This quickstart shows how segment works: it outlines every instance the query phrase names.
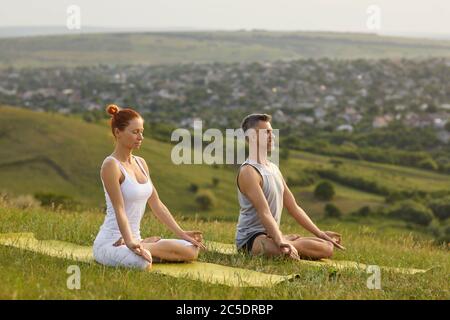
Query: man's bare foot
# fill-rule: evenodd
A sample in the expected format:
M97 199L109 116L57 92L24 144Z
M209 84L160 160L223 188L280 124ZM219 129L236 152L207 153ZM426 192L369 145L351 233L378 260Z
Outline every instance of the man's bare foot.
M153 237L149 237L142 240L141 242L148 243L153 243L158 241L161 240L161 237L157 236L151 236Z

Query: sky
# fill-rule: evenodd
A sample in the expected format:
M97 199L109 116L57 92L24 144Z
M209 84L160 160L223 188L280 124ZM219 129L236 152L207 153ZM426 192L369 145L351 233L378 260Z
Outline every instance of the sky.
M11 26L65 26L68 18L67 8L71 5L77 5L80 9L81 26L98 27L164 29L175 29L180 28L206 30L228 30L247 29L325 31L348 32L374 32L367 25L368 19L373 19L374 12L367 13L369 6L375 5L379 10L376 18L378 22L375 32L382 34L397 33L450 34L450 0L380 0L376 1L360 0L215 0L129 0L125 1L85 0L0 0L0 27Z

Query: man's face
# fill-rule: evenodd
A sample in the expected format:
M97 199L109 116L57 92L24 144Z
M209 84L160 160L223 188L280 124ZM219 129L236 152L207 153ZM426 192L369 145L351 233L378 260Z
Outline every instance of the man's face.
M259 150L264 150L271 151L273 150L275 137L273 133L273 129L270 122L263 121L259 121L257 125L254 129L254 138L250 140L250 144L251 142L256 140L256 145L258 146Z

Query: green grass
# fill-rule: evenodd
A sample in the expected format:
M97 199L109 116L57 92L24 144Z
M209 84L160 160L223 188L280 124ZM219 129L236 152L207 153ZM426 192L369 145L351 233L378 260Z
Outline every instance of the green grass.
M332 230L342 233L347 252L336 252L334 258L393 267L438 268L426 274L411 276L382 272L382 290L369 290L366 285L368 274L354 271L345 271L335 274L330 269L306 266L280 259L252 258L242 255L224 255L212 252L201 253L199 260L282 275L296 273L300 274L300 279L268 289L248 288L230 288L132 270L107 268L102 266L79 263L82 274L82 290L67 290L67 266L76 263L16 249L0 246L0 298L7 299L142 299L376 299L450 299L448 281L450 268L447 248L436 246L427 230L408 223L379 217L357 218L347 214L340 220L322 219L324 203L313 198L314 185L292 188L298 202L323 230ZM92 244L104 217L104 197L99 175L100 164L113 149L113 141L106 123L89 124L75 117L33 112L20 108L0 107L0 189L14 195L32 194L39 191L70 195L90 209L68 211L54 210L47 208L19 209L0 204L0 232L33 232L38 239L55 239L86 245ZM238 211L234 169L221 166L217 168L205 165L174 165L170 160L171 145L154 140L147 133L142 149L135 153L147 159L153 180L162 198L184 229L202 229L207 240L233 243ZM415 187L427 190L448 190L450 183L448 176L422 170L340 158L342 164L339 168L343 173L384 183L397 190ZM336 193L333 202L346 214L365 205L374 206L384 205L384 197L358 190L334 182ZM292 151L289 160L281 162L280 168L286 177L294 177L305 169L318 167L331 168L330 157ZM217 206L208 212L199 210L188 187L194 182L202 189L210 188L218 200ZM147 210L141 230L143 235L173 236ZM307 235L285 211L282 218L282 232ZM218 177L221 181L215 189L211 186L213 177Z
M448 280L450 269L447 249L433 245L427 235L419 230L411 231L406 223L372 218L361 221L347 219L342 221L322 220L317 222L322 229L341 232L348 251L335 253L334 258L395 267L436 268L428 273L416 275L401 275L382 271L381 280L382 290L369 290L366 285L369 274L353 271L334 272L328 269L307 266L283 259L252 258L242 255L224 255L212 252L201 253L198 260L277 274L299 273L300 278L292 282L283 283L272 288L231 288L220 285L207 284L190 280L146 273L142 271L110 268L95 264L87 264L50 257L9 247L0 246L0 299L7 299L450 299ZM94 210L81 212L54 211L42 208L21 210L0 204L0 232L34 232L38 239L56 239L91 246L103 218L103 213ZM186 219L176 216L184 229L201 229L206 239L233 243L235 222ZM172 236L166 229L147 213L142 224L143 236L151 235ZM81 290L69 290L66 285L68 265L78 264L81 271ZM282 230L286 233L298 233L307 235L285 215L282 220Z
M367 58L372 59L406 57L404 58L450 57L450 42L419 39L379 36L367 34L312 32L268 32L260 31L246 32L242 31L234 32L218 31L220 32L190 32L99 34L56 36L45 36L4 39L0 42L0 67L11 66L23 67L38 66L69 66L103 64L147 64L152 65L186 63L225 62L242 62L270 60L327 57L345 59Z

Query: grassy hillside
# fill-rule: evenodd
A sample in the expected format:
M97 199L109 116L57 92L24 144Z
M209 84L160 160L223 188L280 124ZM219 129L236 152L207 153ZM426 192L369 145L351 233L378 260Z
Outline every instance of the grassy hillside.
M333 259L358 261L368 264L394 267L435 268L426 274L405 275L381 271L381 290L367 289L368 274L363 271L338 271L327 268L318 268L280 259L252 258L240 255L229 256L212 252L204 252L198 258L203 261L283 275L297 273L301 276L298 280L281 284L269 290L254 288L231 288L132 270L107 268L96 264L90 265L46 256L0 245L0 299L340 299L450 299L450 292L446 280L449 274L448 247L436 245L428 229L411 223L373 215L364 218L348 215L338 220L321 218L325 202L316 200L313 195L314 185L292 187L293 191L301 206L311 215L322 230L333 230L342 234L347 251L337 251ZM113 149L113 141L106 123L90 124L74 117L47 113L38 113L23 109L1 106L0 111L0 189L15 195L32 194L41 191L70 195L90 209L68 210L52 209L48 207L20 208L0 198L0 233L15 232L33 232L38 239L55 239L91 246L104 217L103 205L104 197L99 175L100 163ZM147 160L153 180L161 196L185 230L202 229L206 240L233 243L238 209L236 200L235 169L202 165L173 165L170 160L171 145L151 139L147 134L142 149L136 152ZM448 189L450 181L447 176L426 171L352 160L341 159L342 174L366 177L400 190L413 185L419 188ZM383 205L384 197L333 182L337 193L333 202L346 213L365 205L376 206ZM307 169L332 167L331 158L303 152L291 152L290 159L281 163L281 169L286 177L296 178ZM217 198L217 206L209 211L202 211L196 206L193 193L188 190L190 183L195 183L202 189L210 189ZM151 215L146 213L140 229L143 236L156 235L171 237L174 236ZM67 266L78 264L81 271L81 290L67 290ZM289 215L283 214L281 229L285 234L294 233L307 236L307 232L299 227ZM218 177L220 182L216 188L212 187L212 177ZM207 221L196 217L212 218Z
M12 248L0 246L0 299L7 299L450 299L450 294L447 280L449 274L448 249L432 245L427 236L418 231L412 233L405 223L379 220L372 218L363 222L346 219L338 221L318 221L318 225L325 230L335 230L341 232L348 251L335 253L334 259L359 261L369 264L397 267L436 268L428 273L413 275L395 274L388 271L381 272L381 290L367 289L367 280L370 274L360 271L335 271L331 269L314 267L280 259L252 258L242 255L229 256L211 252L201 253L198 260L276 274L299 274L300 278L294 281L281 284L273 288L232 288L198 282L181 278L175 278L133 270L108 268L95 264L90 265L68 260L63 260ZM99 212L55 212L47 209L19 210L0 204L0 232L34 232L38 239L56 239L91 246L104 216ZM204 233L205 239L233 243L235 224L232 222L205 222L188 219L180 222L185 229L201 229ZM151 234L172 237L170 233L152 218L148 216L143 219L142 234L146 236ZM81 273L81 290L67 290L67 267L74 264L79 265ZM286 233L306 234L289 219L283 219L282 229Z
M0 67L11 66L62 66L89 65L102 63L109 64L146 64L157 65L162 64L218 62L234 62L323 57L347 59L364 58L421 58L435 56L450 57L450 41L441 41L380 36L365 34L313 32L300 32L240 31L232 32L221 31L217 32L193 32L97 34L62 36L44 36L3 39L0 43Z
M0 112L0 147L0 188L16 194L33 194L40 191L68 195L92 207L103 207L104 197L99 173L102 162L114 149L112 136L106 123L102 125L89 124L81 120L55 114L31 112L23 109L1 107ZM188 188L191 183L197 184L201 189L210 187L213 177L220 178L220 183L213 191L219 196L217 210L207 213L214 215L228 215L237 212L235 202L236 195L233 183L234 175L232 171L213 168L209 166L176 166L170 161L171 146L146 137L143 147L136 154L146 158L153 181L162 199L167 201L170 208L176 213L196 213L194 194L189 192Z
M0 189L16 195L33 194L37 192L46 192L69 196L85 205L85 207L102 209L104 205L104 196L99 174L101 164L105 157L113 151L113 139L107 123L91 124L74 117L55 114L34 112L24 109L2 106L0 110ZM154 140L147 133L142 148L135 153L145 158L149 166L153 181L162 199L176 215L198 215L205 218L215 218L236 221L238 210L235 182L236 168L227 166L191 165L174 165L170 158L172 145ZM449 190L450 180L448 176L423 170L345 159L340 159L342 163L339 168L340 174L355 177L359 177L385 185L394 190L406 190L414 188L427 191ZM365 206L379 206L385 203L382 195L362 191L341 183L333 182L337 194L332 202L340 208L345 214ZM280 167L286 179L295 178L307 169L326 168L333 168L330 157L301 152L291 151L289 160L281 162ZM322 215L326 202L317 200L313 195L315 184L307 186L291 186L299 203L310 216L318 217ZM200 190L208 189L216 196L217 204L212 210L201 210L195 202L195 193L189 190L190 184L196 184ZM217 178L219 182L215 188L212 182L213 178Z

